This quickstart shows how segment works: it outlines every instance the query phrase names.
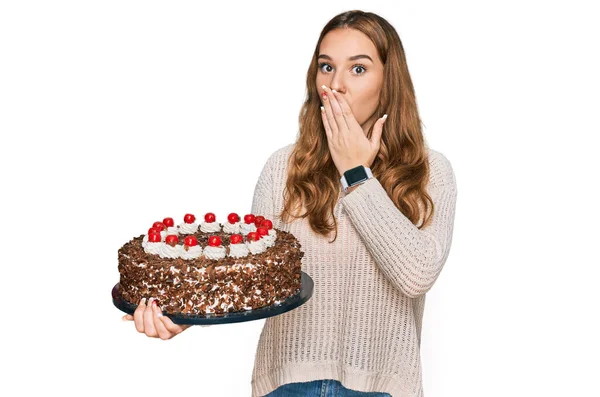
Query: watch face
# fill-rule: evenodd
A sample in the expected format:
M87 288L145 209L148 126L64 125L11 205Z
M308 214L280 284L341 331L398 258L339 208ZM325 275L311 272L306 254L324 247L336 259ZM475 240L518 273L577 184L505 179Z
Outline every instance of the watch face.
M368 179L368 176L364 168L365 167L360 166L349 170L344 173L344 176L349 186L351 186L354 184L365 180Z

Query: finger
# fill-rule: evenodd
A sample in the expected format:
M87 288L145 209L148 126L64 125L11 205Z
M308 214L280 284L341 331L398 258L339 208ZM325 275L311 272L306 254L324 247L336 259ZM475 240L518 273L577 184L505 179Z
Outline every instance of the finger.
M362 131L362 128L356 119L349 104L344 96L340 93L334 90L331 90L335 98L336 102L339 106L344 119L349 130L350 131Z
M142 298L139 303L133 315L136 329L138 332L143 333L144 331L143 314L145 310L146 306L146 298Z
M329 142L332 138L332 133L325 111L325 109L322 105L321 108L321 114L322 120L325 130L328 140Z
M152 337L156 337L157 335L156 329L154 325L152 303L155 298L150 298L146 307L143 314L144 332L147 336Z
M383 127L387 118L387 114L383 114L385 115L377 121L374 128L373 127L373 132L371 138L371 142L375 147L379 148L383 129Z
M323 89L323 93L325 93L325 96L321 95L321 96L327 119L329 123L332 134L331 134L333 139L338 139L339 128L335 119L332 108L331 109L330 99L333 95L327 88L324 84L321 88Z
M154 314L153 319L154 321L154 325L160 339L165 340L169 339L175 335L173 333L169 332L161 320L163 316L161 308L157 304L155 299L152 304L152 309Z
M328 94L331 93L330 101L333 114L338 126L338 131L345 135L350 130L349 127L350 125L346 119L346 117L343 112L340 104L338 100L338 96L342 96L336 91L328 89Z
M127 314L122 317L123 322L124 321L133 321L134 317L132 315L128 314Z
M168 331L175 335L179 334L185 330L191 326L189 325L182 325L174 324L170 318L165 316L161 316L160 320Z

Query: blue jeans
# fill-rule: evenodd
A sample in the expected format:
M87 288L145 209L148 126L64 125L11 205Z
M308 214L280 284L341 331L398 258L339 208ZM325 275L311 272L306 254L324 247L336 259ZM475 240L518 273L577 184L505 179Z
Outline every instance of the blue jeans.
M325 379L308 382L293 383L285 384L263 397L391 397L390 393L374 392L361 392L345 388L339 381L331 379Z

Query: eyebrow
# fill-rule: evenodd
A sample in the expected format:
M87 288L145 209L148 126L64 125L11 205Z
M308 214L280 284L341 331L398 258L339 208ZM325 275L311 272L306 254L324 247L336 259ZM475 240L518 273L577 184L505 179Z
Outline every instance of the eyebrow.
M372 59L368 55L362 54L358 55L355 55L348 58L348 61L353 61L358 59L362 59L364 58L368 59L373 63L374 63ZM318 56L318 59L323 58L331 61L332 59L331 57L325 54L322 54Z

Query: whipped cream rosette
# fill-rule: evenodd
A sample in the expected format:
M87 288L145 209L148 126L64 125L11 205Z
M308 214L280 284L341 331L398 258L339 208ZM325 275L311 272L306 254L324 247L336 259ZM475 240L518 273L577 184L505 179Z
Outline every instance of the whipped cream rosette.
M274 246L276 240L277 234L273 226L272 221L267 219L262 219L260 225L257 229L257 231L263 240L266 247L267 248Z
M271 231L270 229L267 235L263 236L263 239L267 248L272 247L275 245L276 236L276 232L273 228Z
M194 214L189 213L184 215L184 222L179 224L178 227L178 234L183 235L187 235L191 234L196 233L198 229L198 225L196 222L196 218Z
M184 249L183 246L178 244L179 240L178 236L173 234L174 235L166 235L165 243L161 246L159 254L160 258L169 258L173 259L181 257L181 255Z
M239 234L241 231L241 223L237 222L233 224L228 221L227 222L223 224L223 230L225 233L232 234Z
M252 214L248 214L244 216L244 220L245 221L241 222L240 229L241 234L245 236L249 234L251 232L255 232L257 228L256 221L256 217Z
M225 233L232 234L239 234L241 231L241 224L240 217L235 213L230 213L227 220L223 225L223 230Z
M230 238L229 252L229 256L236 258L244 257L248 255L249 251L247 245L243 242L243 238L241 234L233 234Z
M219 236L210 236L208 240L208 246L204 250L203 254L210 259L220 259L225 258L226 254L226 248L221 244L221 240Z
M240 230L241 234L246 235L251 232L255 232L256 230L256 226L252 222L251 224L241 223Z
M187 236L184 240L183 250L181 253L181 258L189 260L198 258L202 255L203 251L202 247L198 243L196 236Z
M167 234L156 225L161 222L155 222L153 226L149 229L147 234L143 236L142 245L146 252L157 254L160 252L160 248Z
M264 241L258 231L256 232L252 232L248 233L247 238L246 244L249 251L253 254L258 254L264 252L267 248ZM258 229L263 229L262 227Z
M205 233L213 233L220 232L221 228L220 224L216 221L216 216L212 213L206 213L204 222L202 222L200 226L200 230Z
M148 242L144 248L145 252L156 255L160 255L160 254L162 250L162 246L165 245L163 242Z

